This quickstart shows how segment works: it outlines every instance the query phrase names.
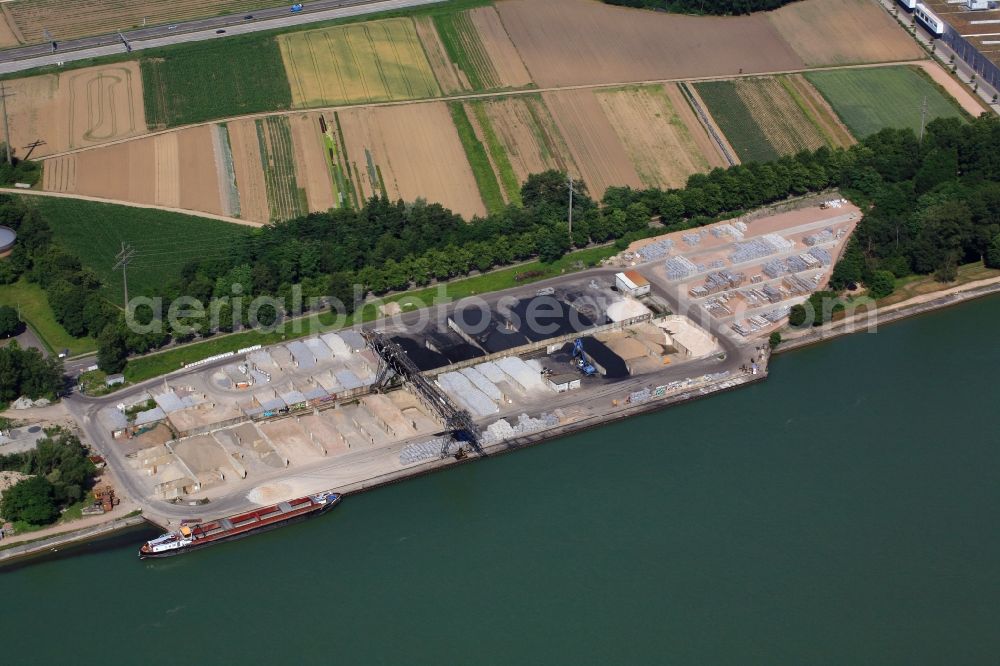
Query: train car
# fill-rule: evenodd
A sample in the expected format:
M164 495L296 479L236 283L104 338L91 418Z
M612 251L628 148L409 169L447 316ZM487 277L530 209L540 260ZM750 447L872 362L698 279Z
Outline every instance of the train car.
M946 27L944 22L931 11L928 7L921 3L917 3L913 13L916 20L922 26L936 38L944 36Z
M902 8L908 12L913 12L917 4L917 0L897 0L897 2Z

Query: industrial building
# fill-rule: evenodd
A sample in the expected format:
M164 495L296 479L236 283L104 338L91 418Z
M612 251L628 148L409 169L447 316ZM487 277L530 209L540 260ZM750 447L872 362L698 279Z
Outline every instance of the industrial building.
M624 294L635 297L646 295L650 292L651 287L649 282L637 271L632 270L616 274L615 278L618 291Z
M1000 3L986 0L922 0L918 2L908 2L904 0L900 3L906 9L911 10L916 21L933 36L940 39L974 70L980 79L995 88L1000 88L1000 28Z

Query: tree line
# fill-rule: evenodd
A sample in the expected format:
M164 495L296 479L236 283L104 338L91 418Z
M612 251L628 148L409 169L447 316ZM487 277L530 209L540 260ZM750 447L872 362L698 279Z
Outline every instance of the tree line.
M1000 119L985 116L970 123L941 119L929 124L922 143L911 130L884 130L849 148L806 151L768 163L750 163L690 176L684 188L666 190L613 187L597 202L578 184L571 238L567 225L567 184L565 175L554 171L531 175L522 187L522 203L469 222L438 204L372 198L359 209L340 209L273 224L234 241L228 251L192 261L154 293L166 302L184 295L207 307L221 302L219 328L210 331L203 320L191 320L189 331L139 334L126 327L122 311L102 297L99 280L74 257L53 243L51 232L37 213L0 200L0 217L19 227L19 244L7 270L44 286L57 319L72 333L97 335L101 369L120 372L129 354L143 353L173 340L184 341L234 329L231 307L221 300L238 293L246 304L256 296L274 296L289 305L294 284L301 286L303 298L335 296L350 312L359 297L424 285L533 258L551 262L571 249L616 240L621 248L636 238L696 227L793 196L838 187L865 208L865 217L834 273L833 287L840 290L854 281L890 291L896 278L916 272L951 279L958 263L984 258L991 263L1000 253L997 223L1000 211ZM286 313L262 311L258 320L264 324ZM235 327L246 323L241 312L236 312Z
M44 398L55 399L63 386L63 370L61 360L54 358L45 359L37 349L23 349L14 341L0 349L0 407L22 396L33 399Z
M638 8L655 9L678 13L721 15L738 15L749 14L753 12L777 9L796 0L602 0L608 4Z

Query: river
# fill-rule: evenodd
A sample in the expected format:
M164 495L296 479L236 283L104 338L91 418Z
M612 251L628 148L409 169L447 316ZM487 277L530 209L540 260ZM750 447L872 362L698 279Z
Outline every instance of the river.
M97 550L0 572L2 662L9 664L345 663L492 664L674 663L679 664L996 664L1000 648L1000 402L996 374L1000 366L1000 299L993 297L778 357L762 384L357 496L322 518L182 557L144 563L136 559L137 533Z

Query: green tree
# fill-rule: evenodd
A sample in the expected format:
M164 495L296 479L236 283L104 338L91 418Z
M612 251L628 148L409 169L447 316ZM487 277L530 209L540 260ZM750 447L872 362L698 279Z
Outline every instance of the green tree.
M98 367L103 371L110 374L121 372L127 363L128 350L126 344L126 337L120 324L114 323L107 325L98 338Z
M7 338L18 334L24 330L24 324L20 321L17 311L13 308L9 306L0 306L0 338Z
M54 498L54 486L44 476L36 476L20 481L12 487L5 491L0 499L0 513L5 519L13 521L23 521L33 525L43 525L55 521L59 515L59 509Z
M985 263L987 267L1000 269L1000 233L991 242L984 259Z
M869 294L875 299L883 298L893 293L895 289L895 277L892 272L885 270L876 270L869 281L868 286Z
M782 340L781 332L775 331L770 334L769 339L769 345L772 350L778 347Z

